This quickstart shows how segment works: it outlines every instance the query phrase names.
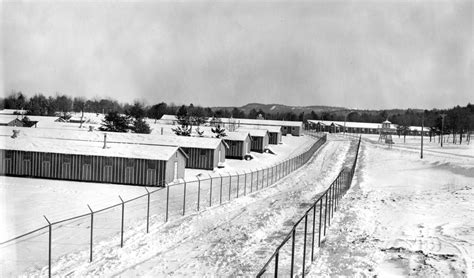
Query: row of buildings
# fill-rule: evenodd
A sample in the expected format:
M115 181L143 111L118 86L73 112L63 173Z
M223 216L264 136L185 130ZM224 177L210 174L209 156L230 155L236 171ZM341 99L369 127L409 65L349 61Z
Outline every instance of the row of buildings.
M337 121L313 120L308 120L307 127L309 129L324 132L336 133L343 132L353 133L370 134L379 134L383 123L385 123L389 127L389 131L396 135L398 127L399 126L388 121L381 123L351 122ZM409 126L407 131L407 135L421 135L422 130L424 135L429 135L430 129L426 127L416 126Z
M263 125L264 120L259 120L259 125L241 125L222 139L206 137L190 137L170 135L157 135L126 133L112 133L95 131L89 132L81 130L35 129L5 126L0 128L0 175L24 176L57 179L125 184L153 186L161 186L178 179L184 178L185 168L212 170L223 165L226 159L246 159L252 151L263 153L269 149L269 145L281 143L283 130L292 131L292 126L287 125L285 129L272 122L267 126ZM294 129L294 134L300 134L302 129L302 123L297 123L298 129ZM20 133L13 136L14 131Z

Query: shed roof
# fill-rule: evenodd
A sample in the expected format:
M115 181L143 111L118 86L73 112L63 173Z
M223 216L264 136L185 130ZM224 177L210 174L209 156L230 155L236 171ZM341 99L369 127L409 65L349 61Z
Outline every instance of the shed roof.
M57 153L66 154L85 155L111 157L118 157L144 159L157 160L167 160L178 151L182 152L186 157L186 155L179 147L173 146L161 146L134 144L107 143L107 148L103 149L103 143L96 141L68 140L41 138L36 138L32 141L31 138L21 136L14 139L7 136L2 136L0 143L0 148L7 150L29 151L36 152Z
M250 134L247 132L226 132L227 136L223 138L224 140L237 141L245 141L245 139L250 137Z

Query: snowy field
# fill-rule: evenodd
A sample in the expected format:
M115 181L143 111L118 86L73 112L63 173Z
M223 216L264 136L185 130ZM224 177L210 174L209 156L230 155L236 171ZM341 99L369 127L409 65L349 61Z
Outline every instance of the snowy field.
M46 215L52 222L89 212L88 204L95 210L101 209L120 202L119 194L125 201L141 195L146 194L146 190L142 187L112 184L69 181L0 176L0 218L2 223L9 223L0 227L0 242L11 238L47 224L42 215ZM271 166L302 152L309 148L316 140L310 136L295 137L291 136L283 136L283 144L273 146L276 154L258 153L252 152L255 158L251 161L226 159L226 167L212 171L185 169L186 180L190 181L197 180L196 175L203 174L203 178L224 176L233 175ZM38 129L30 131L37 136L48 136L50 130ZM1 127L0 136L9 132L10 127ZM68 133L75 134L71 130L65 130L59 137L69 137ZM227 177L224 182L229 182ZM30 132L27 128L24 132ZM190 184L190 190L194 184ZM232 181L236 183L235 177Z
M123 248L117 248L116 244L118 235L99 243L95 252L95 260L91 263L87 262L87 247L81 252L69 254L56 260L53 265L53 275L64 276L68 275L75 276L169 276L211 276L217 274L225 276L254 275L271 254L274 248L282 239L282 231L290 228L294 219L299 216L324 188L328 186L337 175L345 160L350 144L348 140L335 140L329 142L321 148L310 162L274 185L223 205L186 216L165 224L152 224L149 234L142 233L144 223L128 227L125 236L126 240ZM45 275L47 268L28 273L29 276Z
M426 150L424 159L420 160L416 147L420 142L420 137L407 137L407 142L403 145L403 138L394 137L396 145L391 149L376 143L378 136L370 136L366 135L352 189L345 196L341 202L341 208L336 214L324 244L311 268L310 276L315 277L354 276L363 277L374 276L385 277L406 276L429 277L473 277L474 240L474 168L473 145L456 145L448 144L442 149L434 143L425 142Z

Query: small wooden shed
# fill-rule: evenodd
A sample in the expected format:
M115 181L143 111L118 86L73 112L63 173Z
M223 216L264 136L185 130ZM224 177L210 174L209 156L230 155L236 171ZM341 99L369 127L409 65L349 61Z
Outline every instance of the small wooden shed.
M240 129L237 131L242 132L247 132L249 133L252 140L251 143L251 151L253 151L263 153L268 146L269 144L269 134L268 130L264 129L252 129L244 130Z
M282 143L282 135L281 128L283 127L277 126L268 126L263 129L267 129L269 133L269 144L277 145Z
M68 140L22 137L14 139L5 136L0 147L0 174L6 175L81 181L153 186L161 186L180 178L184 178L184 169L187 157L186 153L178 147L166 146L149 146L134 144L115 144L108 142L104 149L104 143L95 141Z
M244 159L246 155L250 154L251 148L251 142L252 140L248 132L226 132L227 136L223 138L229 147L226 151L226 158L231 158Z

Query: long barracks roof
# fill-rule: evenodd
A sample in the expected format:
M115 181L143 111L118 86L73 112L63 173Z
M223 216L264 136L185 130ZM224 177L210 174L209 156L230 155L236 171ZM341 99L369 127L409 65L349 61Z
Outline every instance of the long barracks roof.
M182 152L186 157L186 155L179 147L173 146L160 146L133 144L113 143L108 142L105 150L103 147L103 142L93 141L72 140L39 138L32 139L25 136L20 136L14 139L8 136L1 136L0 143L0 149L37 152L55 153L79 155L101 156L108 157L118 157L142 159L157 160L168 160L178 151Z
M268 126L293 126L302 127L303 123L299 121L290 121L268 120L251 119L235 118L220 118L223 123L226 124L233 122L238 125L239 124L255 125ZM177 120L175 115L163 115L161 119L164 120ZM210 117L209 120L211 119Z
M253 125L241 125L239 129L252 129L267 130L271 133L281 133L281 126L269 126L257 125L259 126Z
M107 141L113 143L122 143L171 146L176 146L186 148L215 149L223 142L222 139L205 137L197 137L170 135L146 134L107 132L97 131L89 132L85 130L79 130L43 129L39 128L31 129L7 127L2 126L0 129L0 135L12 135L12 129L19 129L21 138L24 136L32 138L66 139L71 140L78 139L88 141L103 141L104 134L107 134Z
M264 126L289 126L302 127L303 123L299 121L289 121L269 120L250 119L234 118L221 118L222 122L226 124L230 122L234 122L237 124L255 125Z
M354 122L347 122L349 121L345 122L345 126L348 128L362 128L375 129L379 129L381 126L381 124L377 123ZM308 122L315 123L315 124L320 123L327 126L333 124L337 125L341 127L344 127L344 121L333 121L315 120L308 120Z
M238 128L237 131L240 132L247 132L249 133L251 137L264 137L268 134L268 130L264 129L246 129Z

